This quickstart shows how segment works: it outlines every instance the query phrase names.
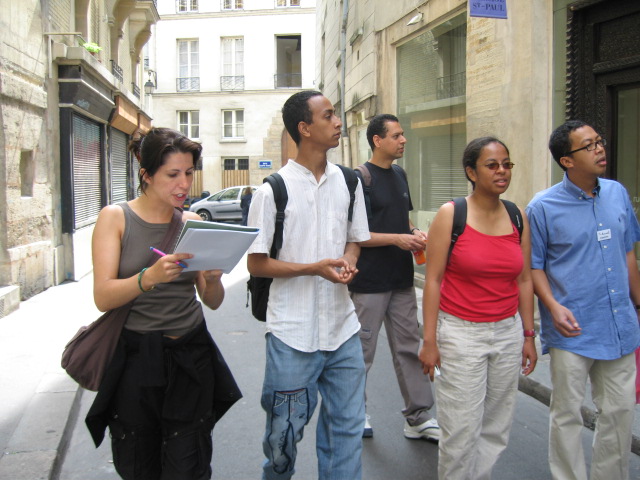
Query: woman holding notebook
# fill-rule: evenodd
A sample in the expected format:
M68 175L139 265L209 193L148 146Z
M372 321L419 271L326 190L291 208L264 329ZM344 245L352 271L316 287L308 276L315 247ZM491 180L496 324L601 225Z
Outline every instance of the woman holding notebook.
M100 445L107 425L111 433L114 464L119 475L126 479L176 478L207 479L211 477L211 434L214 424L241 395L229 370L206 327L202 306L195 294L211 309L218 309L224 298L221 270L182 272L192 256L188 253L172 253L179 230L186 219L200 219L197 214L180 210L191 185L202 147L175 130L155 128L131 142L130 149L139 161L140 196L128 202L105 207L100 213L93 234L94 298L99 310L106 311L133 302L117 348L86 421L96 445Z

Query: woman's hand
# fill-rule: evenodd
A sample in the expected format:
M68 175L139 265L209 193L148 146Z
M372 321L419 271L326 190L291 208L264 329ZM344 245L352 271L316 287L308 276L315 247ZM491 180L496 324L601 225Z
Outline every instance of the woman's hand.
M153 266L148 268L143 277L143 286L146 290L160 283L167 283L177 279L183 270L183 267L176 262L179 262L183 264L189 259L193 257L193 255L185 253L180 253L176 254L171 254L159 258Z
M215 269L213 270L203 271L202 273L205 280L207 284L221 281L221 278L223 274L223 271L219 269Z
M431 381L434 381L435 368L437 365L440 369L440 356L438 347L435 344L431 345L424 343L419 353L419 358L423 366L423 373L429 375Z
M534 337L525 337L522 352L522 374L526 376L533 372L537 363L537 354Z

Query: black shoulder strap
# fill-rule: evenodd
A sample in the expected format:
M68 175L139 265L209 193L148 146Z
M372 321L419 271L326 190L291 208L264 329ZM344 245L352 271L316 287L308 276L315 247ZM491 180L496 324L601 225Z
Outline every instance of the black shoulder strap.
M344 176L349 192L350 198L350 202L348 212L348 221L351 222L353 215L353 210L355 199L355 192L357 187L358 179L355 172L351 169L345 166L338 164L336 164L341 170Z
M523 221L521 213L519 209L516 204L510 201L506 200L502 200L503 203L509 214L511 221L516 227L519 233L521 239L522 234L523 230Z
M372 180L370 172L366 164L362 164L354 168L355 173L361 179L363 186L363 193L364 197L367 216L368 220L372 220L372 212L371 208L370 199L371 186Z
M458 197L453 199L454 207L454 211L450 246L448 256L450 257L452 251L458 239L463 232L466 226L467 208L466 197Z
M273 191L276 208L276 216L274 238L270 253L271 258L276 258L277 250L282 249L283 237L283 232L286 204L287 206L288 196L285 183L280 174L274 173L264 178L263 183L269 183Z

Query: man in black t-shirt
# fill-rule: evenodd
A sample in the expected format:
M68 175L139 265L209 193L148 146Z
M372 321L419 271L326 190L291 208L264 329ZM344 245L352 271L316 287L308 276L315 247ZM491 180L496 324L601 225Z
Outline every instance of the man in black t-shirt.
M420 343L417 315L416 293L413 284L413 268L412 251L424 251L426 243L426 234L415 227L409 219L409 211L413 210L405 171L392 163L403 156L406 139L398 119L392 115L384 114L373 117L367 129L367 138L373 152L372 157L367 163L356 170L364 184L369 217L370 240L360 243L362 249L357 265L359 272L349 287L361 327L360 335L367 373L373 363L379 331L384 322L398 382L406 406L402 411L405 417L404 436L411 439L423 438L437 441L441 433L436 420L429 412L434 403L429 377L423 374L422 365L418 358ZM368 415L362 437L371 437L373 432Z

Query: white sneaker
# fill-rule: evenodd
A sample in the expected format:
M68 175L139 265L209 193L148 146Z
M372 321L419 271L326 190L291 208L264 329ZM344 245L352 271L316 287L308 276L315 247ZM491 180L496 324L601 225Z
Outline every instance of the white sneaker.
M365 416L365 424L362 436L364 438L371 438L373 435L373 431L372 427L370 423L370 417L367 413Z
M409 425L405 419L404 432L405 437L411 439L425 439L437 442L440 438L440 428L436 419L432 418L421 424L414 426Z

